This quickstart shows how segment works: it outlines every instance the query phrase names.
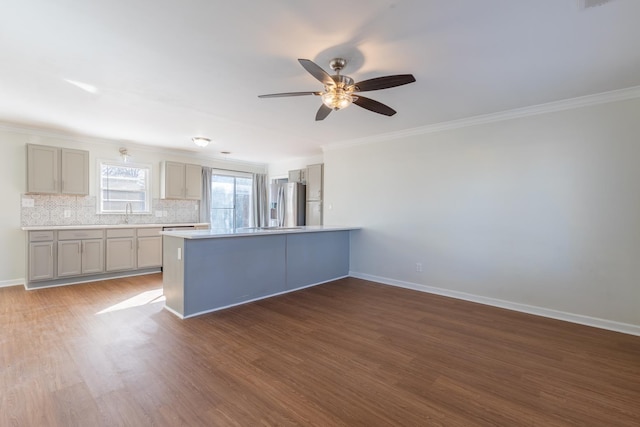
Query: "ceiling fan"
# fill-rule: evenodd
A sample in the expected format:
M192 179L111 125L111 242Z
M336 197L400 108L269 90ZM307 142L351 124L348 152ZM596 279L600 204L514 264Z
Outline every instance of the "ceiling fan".
M335 71L336 75L330 75L319 66L309 59L298 59L299 63L314 77L324 84L324 91L294 92L259 95L259 98L268 98L311 95L321 96L323 103L317 112L315 119L317 121L324 120L332 111L345 108L352 103L373 112L388 116L396 114L395 110L386 105L372 99L358 95L356 93L390 88L411 83L416 81L412 74L392 75L374 78L355 83L351 77L339 74L348 61L341 58L335 58L330 61L330 68Z

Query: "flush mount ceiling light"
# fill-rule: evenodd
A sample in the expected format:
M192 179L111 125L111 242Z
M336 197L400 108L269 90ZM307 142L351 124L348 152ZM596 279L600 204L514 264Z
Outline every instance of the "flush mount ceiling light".
M209 144L211 140L209 138L201 137L193 137L192 139L193 143L200 147L205 147Z

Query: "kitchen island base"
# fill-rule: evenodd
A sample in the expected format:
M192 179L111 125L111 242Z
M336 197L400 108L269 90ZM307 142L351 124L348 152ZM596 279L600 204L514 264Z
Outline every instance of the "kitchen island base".
M163 283L167 309L182 318L186 318L316 285L348 276L350 231L346 230L306 232L206 238L194 238L182 237L178 232L163 235Z

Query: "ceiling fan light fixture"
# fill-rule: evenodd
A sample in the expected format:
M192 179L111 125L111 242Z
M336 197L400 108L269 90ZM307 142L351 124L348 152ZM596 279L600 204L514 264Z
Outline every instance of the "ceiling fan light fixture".
M332 111L343 109L353 104L372 112L391 117L397 113L393 108L372 99L359 95L362 92L391 88L415 82L415 77L411 74L401 74L378 77L356 82L351 77L340 74L348 62L342 58L334 58L330 63L331 69L335 71L336 75L330 75L319 66L309 59L297 59L305 70L324 85L324 91L293 92L259 95L258 98L272 98L292 96L314 95L321 96L322 103L315 116L316 121L324 120Z
M209 144L211 140L209 138L201 137L193 137L192 140L194 144L200 147L205 147Z
M348 107L353 101L353 97L350 92L338 87L339 88L334 87L327 90L321 97L324 104L328 107L334 110L339 110Z

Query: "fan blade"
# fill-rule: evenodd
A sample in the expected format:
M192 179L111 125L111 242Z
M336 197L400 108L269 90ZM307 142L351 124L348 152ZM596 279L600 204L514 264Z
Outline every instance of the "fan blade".
M332 109L328 107L324 104L323 103L317 112L315 119L316 121L320 121L323 120L331 113Z
M320 95L323 93L321 92L291 92L289 93L282 93L270 94L260 95L257 97L262 98L266 98L285 97L297 96L314 95Z
M335 83L331 76L319 66L310 60L306 59L298 59L299 62L305 69L307 71L318 80L327 86L335 86Z
M397 112L386 105L372 99L364 97L358 95L357 98L352 103L371 111L384 115L389 116L393 116Z
M395 87L411 83L416 81L413 75L409 74L404 74L400 75L393 75L380 77L362 81L355 84L355 92L371 91Z

